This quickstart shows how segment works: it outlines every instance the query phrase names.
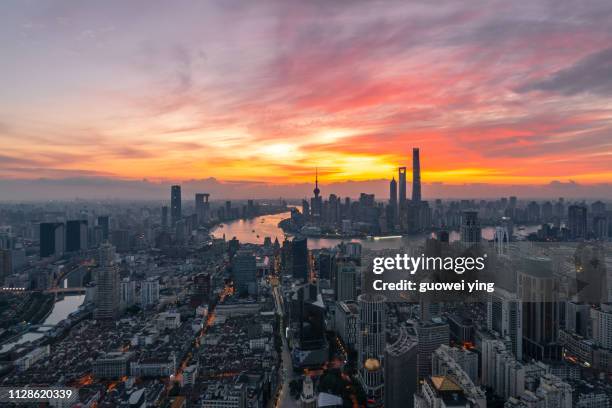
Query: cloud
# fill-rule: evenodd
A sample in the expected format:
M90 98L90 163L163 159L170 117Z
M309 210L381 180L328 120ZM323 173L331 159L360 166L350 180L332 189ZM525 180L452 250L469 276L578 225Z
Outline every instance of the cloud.
M524 85L518 88L518 92L542 91L553 92L568 96L590 93L603 96L612 96L612 47L591 54L579 60L571 66L556 72L544 79L531 82Z

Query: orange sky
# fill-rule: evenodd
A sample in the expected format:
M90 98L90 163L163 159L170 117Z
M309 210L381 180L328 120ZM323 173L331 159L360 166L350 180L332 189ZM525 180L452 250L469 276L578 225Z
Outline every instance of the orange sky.
M278 2L225 4L220 2L65 4L13 3L0 18L0 42L4 51L0 71L0 178L13 179L93 177L160 180L217 179L227 181L258 181L280 184L310 181L316 166L323 182L391 178L399 165L410 167L411 147L420 147L424 182L519 184L546 184L553 180L572 180L583 184L612 182L612 78L609 71L612 60L612 4L603 0L557 8L546 2L441 2L435 7L409 2Z

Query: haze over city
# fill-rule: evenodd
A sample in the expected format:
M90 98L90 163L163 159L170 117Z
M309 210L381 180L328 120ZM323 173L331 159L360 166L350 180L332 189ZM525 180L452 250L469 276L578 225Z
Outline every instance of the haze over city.
M218 198L281 196L301 199L310 191L315 167L326 190L354 196L361 191L383 192L398 166L407 165L411 146L420 146L423 156L424 195L440 197L487 197L511 194L525 196L610 197L611 169L610 121L612 5L606 1L583 3L559 1L463 3L442 1L435 9L419 2L290 2L184 2L97 3L4 3L0 27L3 56L0 66L0 178L1 200L31 200L41 198L161 198L172 182L204 186Z

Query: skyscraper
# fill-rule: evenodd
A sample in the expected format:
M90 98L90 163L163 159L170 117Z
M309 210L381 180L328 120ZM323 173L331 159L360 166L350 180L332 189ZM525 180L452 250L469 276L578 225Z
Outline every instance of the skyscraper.
M413 148L413 178L412 195L412 199L413 203L420 203L421 199L421 184L420 167L419 148Z
M399 203L399 210L402 211L406 206L406 197L407 199L406 191L406 167L399 167L398 169L399 179L399 199L398 197Z
M61 257L64 252L65 234L65 228L63 223L55 222L49 223L40 223L40 257L43 258L51 256Z
M587 207L583 205L571 205L568 209L568 227L570 231L570 237L573 239L583 239L587 237Z
M291 266L292 274L295 279L300 279L304 281L304 282L308 281L308 258L307 237L295 237L291 244Z
M397 183L394 176L390 183L389 200L389 205L391 209L390 214L388 214L392 216L391 222L389 224L393 226L397 224L398 208L398 196Z
M166 229L168 226L168 206L162 206L161 211L161 223L163 228Z
M8 249L4 249L0 248L0 285L4 285L4 279L11 274L12 274L13 268L12 255L12 251Z
M101 228L102 232L102 241L107 241L109 238L110 223L108 214L104 216L99 216L97 220L97 225Z
M541 257L531 257L523 260L518 273L517 286L517 294L522 302L524 355L537 360L554 360L559 358L561 350L557 342L561 312L559 306L560 280L554 275L552 259Z
M119 317L120 296L119 270L114 260L115 250L111 244L106 243L101 246L98 253L98 266L95 270L96 284L96 303L93 317L97 320L113 320Z
M196 193L195 198L195 207L197 218L198 223L201 224L207 221L209 216L210 209L209 198L210 194L206 193Z
M418 383L417 374L417 346L416 339L409 335L406 327L401 327L398 339L393 343L387 346L385 351L384 374L385 381L384 404L385 408L411 408L415 405L413 396L416 392Z
M159 301L159 283L158 278L152 277L142 282L141 283L141 304L142 308L146 308L149 306L157 304Z
M522 338L523 332L522 323L523 304L515 293L511 293L499 287L494 292L490 294L487 303L487 328L492 331L496 332L501 338L510 338L512 348L511 350L517 360L522 360Z
M66 224L66 251L71 252L83 250L87 249L87 220L69 220Z
M449 325L438 318L427 321L422 321L414 327L417 335L417 374L419 379L422 380L428 377L432 374L432 355L439 346L449 344L450 334Z
M356 300L357 294L357 282L359 274L359 267L357 262L348 258L339 258L337 262L336 283L336 301L349 301Z
M481 229L480 224L478 218L478 211L464 211L461 218L461 242L465 244L470 244L479 243L481 240Z
M244 250L237 251L232 260L232 266L234 285L237 291L244 294L248 293L255 294L256 274L256 260L254 254L250 251Z
M357 363L358 371L358 379L368 399L375 401L375 404L382 405L384 392L383 365L386 342L385 328L386 330L385 296L378 294L361 294L358 298L359 313L358 324L357 343L358 359Z
M182 216L181 192L181 185L172 185L171 188L171 222L173 226Z
M390 182L390 187L389 204L393 206L397 206L398 194L397 187L397 183L394 176Z
M135 302L136 282L128 278L124 278L120 284L121 299L121 303L123 307L128 307L132 306Z

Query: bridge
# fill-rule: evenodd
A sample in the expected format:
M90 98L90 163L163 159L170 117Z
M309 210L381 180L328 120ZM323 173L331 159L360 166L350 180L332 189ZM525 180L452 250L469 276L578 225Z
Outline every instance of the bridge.
M76 287L60 288L54 287L56 288L50 288L46 290L45 289L45 293L58 294L85 294L86 292L86 288L84 287Z

